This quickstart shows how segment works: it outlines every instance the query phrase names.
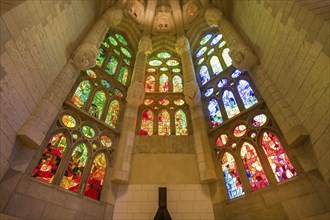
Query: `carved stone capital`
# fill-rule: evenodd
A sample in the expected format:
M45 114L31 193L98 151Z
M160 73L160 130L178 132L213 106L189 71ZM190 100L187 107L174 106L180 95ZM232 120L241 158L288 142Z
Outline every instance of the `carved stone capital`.
M139 42L138 48L140 49L138 50L144 53L146 53L151 52L152 48L152 42L150 37L146 36L142 36Z
M145 93L145 91L144 84L141 82L134 81L129 87L127 92L127 96L126 99L127 103L133 106L138 106L142 104L144 99Z
M197 105L201 105L201 95L197 84L195 81L191 80L191 81L186 82L184 88L185 101L189 104L188 105L192 107Z
M115 8L110 8L104 13L103 18L107 23L110 27L114 27L118 25L121 21L123 17L123 11L121 9Z
M246 46L241 44L237 44L239 45L233 45L232 49L229 54L233 61L233 65L238 69L241 71L248 71L254 67L258 62L258 58L249 47Z
M210 27L218 27L219 22L223 14L223 12L215 8L209 8L211 9L207 9L204 15L204 16L206 20L206 21Z
M81 70L85 70L95 66L96 64L96 60L99 52L98 48L94 45L92 44L87 43L80 45L75 52L72 59L73 64L75 65L77 69Z
M189 53L190 51L190 47L189 42L187 38L188 37L182 36L178 38L175 45L177 51L179 55L181 55L185 53Z

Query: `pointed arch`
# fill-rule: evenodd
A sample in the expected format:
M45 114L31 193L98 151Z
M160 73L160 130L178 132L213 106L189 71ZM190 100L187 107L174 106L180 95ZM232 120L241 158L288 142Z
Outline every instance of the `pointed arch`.
M92 89L92 86L89 80L85 80L81 82L80 82L73 95L71 99L71 101L76 107L81 108L85 105Z
M237 103L234 96L233 92L229 90L225 90L223 93L222 97L222 101L226 111L228 118L231 118L240 113L240 111L238 107Z
M92 103L89 110L89 113L93 116L98 119L101 119L103 111L105 107L106 100L107 100L105 92L102 90L95 92L95 94Z
M145 84L145 91L146 93L151 92L155 92L155 88L156 80L154 76L152 75L150 75L146 77Z
M223 69L219 59L218 56L212 56L210 60L210 63L214 76L218 75L219 73L223 71Z
M159 92L169 92L169 77L165 74L161 74L159 78Z
M182 79L179 75L175 75L172 80L173 88L173 92L183 92L183 88Z
M109 60L105 69L105 70L109 75L114 76L115 76L115 74L118 64L118 60L115 56L111 56L109 59Z
M253 90L250 85L246 80L239 80L237 87L237 89L245 107L247 109L259 102L258 101L253 91Z
M153 135L153 131L154 117L154 113L151 109L147 109L142 112L141 121L141 126L140 135L145 136L149 136Z
M175 120L175 129L176 135L188 135L188 129L187 120L185 112L181 109L180 109L176 111L174 116Z
M229 48L225 48L222 53L222 57L224 61L225 62L227 67L231 66L232 64L232 60L230 56L229 55L230 50Z
M109 107L105 122L107 124L113 128L115 128L119 117L120 110L120 106L119 101L115 99L116 100L111 101L111 104L110 102Z
M170 123L170 115L168 111L164 109L162 111L161 109L159 113L158 114L158 134L160 135L164 135L166 136L171 134Z
M208 109L211 121L212 127L215 127L221 124L223 121L222 114L221 116L220 108L218 102L214 99L209 100Z
M201 66L199 73L202 85L203 85L209 81L210 80L210 76L207 66L203 65L204 66Z

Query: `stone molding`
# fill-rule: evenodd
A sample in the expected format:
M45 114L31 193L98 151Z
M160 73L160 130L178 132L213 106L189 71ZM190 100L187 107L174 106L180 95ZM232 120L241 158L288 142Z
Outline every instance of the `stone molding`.
M148 36L142 36L139 43L138 48L139 48L139 52L148 53L150 53L152 49L152 42L150 37Z
M256 57L251 49L245 45L239 44L237 44L233 46L229 54L232 59L233 63L233 64L238 70L243 71L248 71L254 67L258 62L258 58Z
M200 91L198 87L198 85L196 81L187 81L189 82L185 82L184 91L185 100L189 106L196 106L196 105L200 106L201 104L201 96Z
M129 86L127 93L127 95L126 100L129 105L136 106L136 107L142 104L144 99L145 93L144 83L135 81Z
M210 8L206 10L204 16L207 23L210 27L218 27L219 25L220 19L222 18L223 14L223 12L215 8Z
M187 38L188 37L182 36L180 37L178 37L178 38L175 45L176 50L181 57L184 53L189 53L190 51L190 47L189 42Z
M99 51L96 45L95 45L87 43L79 46L75 52L72 59L72 63L76 66L77 69L81 70L85 70L93 67L96 65L96 61Z

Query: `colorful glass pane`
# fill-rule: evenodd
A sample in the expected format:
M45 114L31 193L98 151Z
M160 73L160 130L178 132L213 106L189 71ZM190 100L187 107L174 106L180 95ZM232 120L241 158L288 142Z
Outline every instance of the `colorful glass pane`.
M216 45L220 40L221 40L222 36L223 35L219 34L215 36L212 40L210 44L212 46Z
M155 84L156 82L155 77L150 75L150 77L149 75L146 79L145 88L145 92L155 92Z
M161 66L160 71L168 71L168 68L166 67L162 67Z
M258 101L249 83L245 80L240 80L238 83L237 88L240 96L243 102L246 109L258 103Z
M228 80L225 78L221 79L220 78L218 85L219 88L221 88L225 86L227 84Z
M200 70L199 73L201 79L202 85L203 85L210 80L210 75L208 69L205 65L203 65Z
M107 148L111 147L112 145L112 141L110 137L106 135L102 135L100 138L100 141L102 145L103 146Z
M96 156L93 162L93 163L90 174L88 178L84 195L89 197L93 199L99 200L101 194L103 182L105 176L106 168L106 159L104 154L100 152L100 154Z
M116 124L118 120L119 115L120 107L118 100L114 100L110 102L109 109L106 118L105 123L114 128L116 127Z
M235 127L233 133L235 137L241 137L246 133L247 129L248 128L244 125L239 125Z
M106 56L106 52L105 49L101 48L99 48L99 53L96 61L96 65L100 67L101 67L103 63Z
M101 118L105 105L106 99L105 92L103 91L99 91L95 93L92 103L89 110L89 113L93 116L98 119L102 119Z
M180 106L184 104L186 102L182 99L175 99L174 102L174 104Z
M218 102L214 99L209 100L208 109L212 125L212 127L216 127L217 126L223 122L223 119L221 114L220 109Z
M119 57L121 55L120 51L116 49L113 49L114 53L118 55Z
M172 72L177 73L181 72L181 69L179 68L174 68L173 67Z
M228 118L231 118L236 115L240 113L239 109L233 94L231 91L225 90L222 97L223 104L227 113Z
M207 97L208 97L213 94L214 89L212 88L210 88L206 90L205 95Z
M213 34L209 34L205 35L202 39L201 38L200 45L204 45L205 44L211 39L212 35Z
M236 78L241 75L241 72L239 70L235 70L231 75L232 78Z
M110 84L107 80L103 79L102 78L101 83L104 87L108 89L109 87L110 89Z
M228 141L228 136L226 134L222 134L218 136L216 140L216 144L218 147L222 147L226 145Z
M265 153L272 169L278 182L281 182L287 179L289 179L295 176L297 176L297 174L287 155L284 150L282 145L277 136L269 132L264 132L262 138L262 146Z
M231 154L227 152L225 152L222 158L221 163L223 173L229 198L229 199L233 199L241 196L245 194L242 183L240 179L237 167L235 160Z
M179 65L179 62L176 60L167 60L166 63L168 66L175 66Z
M115 34L116 37L119 41L121 43L126 46L127 46L127 42L125 38L121 35L119 34Z
M31 176L39 180L49 183L51 183L59 165L67 146L67 141L66 137L64 133L60 133L56 135L55 135L51 138L38 163Z
M128 58L123 58L123 61L128 65L132 64L131 63L130 60L126 59Z
M156 72L156 69L154 68L148 68L147 71L148 73L152 73Z
M198 62L198 66L199 65L204 62L205 58L201 58Z
M230 50L229 48L225 48L222 53L223 60L225 61L227 67L228 67L232 65L232 60L230 56L229 55Z
M159 104L165 106L169 104L170 102L168 99L162 98L160 99L159 100Z
M97 150L99 148L97 144L95 143L93 143L92 146L93 150Z
M93 138L95 135L95 131L91 126L87 125L86 125L82 127L82 132L85 137L89 138Z
M206 52L207 48L205 45L204 47L203 47L200 49L198 51L196 55L196 59L197 58L201 56Z
M88 98L92 88L91 83L87 80L85 80L80 83L75 91L74 95L72 96L71 101L76 107L81 108L84 106Z
M126 48L122 47L120 48L124 55L128 57L129 58L133 57L132 56L131 54Z
M123 95L122 91L116 88L115 90L114 88L115 95L120 98L122 98L124 94Z
M226 46L226 41L222 41L219 45L218 48L222 48L225 44Z
M109 75L114 76L115 74L118 63L118 59L114 56L111 56L107 65L105 69L105 70Z
M216 49L212 48L207 52L207 56L211 55L215 50Z
M102 41L102 46L103 44L106 48L110 48L110 46L106 41Z
M92 70L91 69L87 69L86 71L87 75L93 79L97 78L97 77L96 73Z
M86 163L88 155L88 152L87 147L85 143L82 143L75 147L74 151L73 151L68 165L60 185L60 187L77 193L81 179Z
M218 57L216 56L212 56L210 60L210 64L214 75L218 75L219 73L223 71L223 69L220 62Z
M253 191L266 187L269 185L268 181L262 166L256 152L254 148L250 143L244 142L242 147L241 150L241 159L242 157L244 167L249 181Z
M145 99L144 102L145 105L152 105L154 102L154 100L152 99Z
M117 46L118 44L118 42L111 36L109 36L108 39L112 45Z
M255 127L259 127L263 126L266 122L267 120L267 116L263 114L259 114L257 115L254 117L253 117L252 121L252 125Z
M159 112L158 117L158 134L161 135L170 135L170 114L165 110L163 110Z
M140 135L145 136L149 136L153 135L153 130L154 118L154 114L152 110L148 109L142 113L142 117L141 126Z
M166 74L162 74L159 78L159 92L169 92L169 79L167 75Z
M70 115L63 115L61 119L63 124L67 127L70 128L72 128L76 126L76 121L74 117Z
M150 62L149 60L149 65L154 66L160 66L162 63L162 61L158 60L151 60Z
M128 76L128 68L126 66L122 66L120 69L118 76L118 81L122 83L124 85L126 85L127 80Z
M161 52L157 54L157 57L161 59L167 59L171 57L171 54L167 52Z
M234 148L238 145L236 143L232 143L231 148L235 149Z
M187 119L185 114L183 110L179 109L181 110L176 111L175 116L175 127L176 135L188 135L188 130Z
M173 92L183 92L183 88L182 79L180 76L176 75L177 76L174 76L172 80L173 86Z

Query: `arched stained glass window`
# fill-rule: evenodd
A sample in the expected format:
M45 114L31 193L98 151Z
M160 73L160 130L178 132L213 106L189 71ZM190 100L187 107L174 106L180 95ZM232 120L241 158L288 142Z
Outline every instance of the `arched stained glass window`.
M225 181L229 199L233 199L241 196L245 194L244 192L242 183L240 179L236 163L234 158L230 153L226 152L225 152L223 156L221 161L221 165Z
M146 109L142 114L142 118L141 116L142 121L141 122L141 126L140 135L145 136L149 136L153 135L153 130L154 118L154 114L152 110L148 109Z
M126 66L122 66L120 69L118 77L118 81L122 83L124 85L126 85L127 80L128 76L128 68Z
M158 134L161 135L169 135L171 134L170 129L170 114L165 110L161 110L158 115Z
M118 63L118 59L114 56L111 56L109 59L108 63L105 69L105 70L109 75L114 76L117 68Z
M236 115L240 113L239 109L234 96L232 92L228 90L225 90L222 97L223 104L225 108L228 118L231 118Z
M240 80L238 83L237 87L238 91L246 109L247 109L252 106L259 102L258 101L254 94L254 93L249 83L245 80Z
M117 127L116 126L119 115L120 107L118 100L114 100L110 102L109 109L106 118L105 123L109 125L113 128Z
M254 148L250 143L246 142L244 142L241 149L241 159L242 157L244 167L253 191L255 191L262 188L267 187L269 184L266 176L255 149Z
M262 146L265 153L272 169L278 182L281 182L287 179L289 179L295 176L297 176L297 174L287 155L284 150L282 145L278 138L273 134L269 132L264 132L262 136Z
M202 84L203 85L209 81L210 79L210 75L208 69L204 64L200 69L199 73Z
M102 152L95 157L86 186L84 195L93 199L98 200L100 199L100 197L102 189L104 179L106 170L106 163L107 163L105 155Z
M175 127L176 135L188 135L188 128L187 122L186 115L183 110L179 109L175 114Z
M159 78L159 92L169 92L169 79L167 75L166 74L162 74Z
M232 60L230 56L229 55L230 50L229 48L225 48L222 53L223 60L224 60L227 66L228 67L232 65Z
M209 100L208 109L212 125L212 127L216 127L217 126L223 122L223 119L221 114L220 109L218 102L214 99Z
M155 92L155 77L150 75L150 77L149 75L146 79L145 88L145 92Z
M88 152L87 147L85 143L80 143L82 144L77 145L74 150L72 154L68 165L60 185L60 187L77 193L81 179L87 160Z
M172 80L173 86L173 92L183 92L183 86L181 77L177 75L175 75Z
M64 133L61 133L57 134L52 137L43 153L41 158L37 165L32 174L32 178L33 177L37 179L48 183L52 183L53 178L55 174L60 163L67 146L67 139Z
M81 108L84 106L88 98L92 88L91 83L87 80L85 80L80 83L75 91L74 95L72 96L71 101L76 107Z
M212 56L210 60L210 64L214 75L218 75L219 73L223 71L223 69L220 62L218 57L216 56Z
M89 110L89 113L93 116L99 119L101 119L102 114L105 106L106 99L105 92L103 91L99 91L95 93L92 103Z

